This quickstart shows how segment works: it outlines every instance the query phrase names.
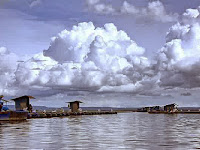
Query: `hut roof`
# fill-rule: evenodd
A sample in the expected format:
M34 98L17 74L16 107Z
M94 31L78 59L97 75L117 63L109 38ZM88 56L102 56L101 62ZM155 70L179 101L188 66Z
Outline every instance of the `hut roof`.
M164 106L178 106L176 105L178 104L175 103L166 105Z
M72 101L70 102L65 102L68 103L77 103L75 102L80 103L84 103L80 101Z
M12 99L10 99L15 101L25 97L28 97L30 99L36 99L32 96L23 95L25 96L23 96Z

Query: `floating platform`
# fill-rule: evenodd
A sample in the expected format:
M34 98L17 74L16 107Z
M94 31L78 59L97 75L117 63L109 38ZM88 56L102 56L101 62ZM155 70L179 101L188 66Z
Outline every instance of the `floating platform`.
M0 112L0 121L19 121L26 120L28 116L28 112L22 111L8 111L4 112Z
M189 111L178 111L175 113L184 114L200 114L200 111L193 111L187 110Z
M152 114L176 114L178 112L171 112L159 111L150 111L147 113Z
M179 110L175 112L171 112L159 111L151 111L147 113L151 114L200 114L200 111L193 111L187 110L181 111Z
M117 114L117 112L105 111L101 111L103 112L66 112L62 113L50 112L42 113L44 112L33 113L29 113L28 115L28 119L35 118L47 118L58 117L73 116L88 115L97 115L112 114Z

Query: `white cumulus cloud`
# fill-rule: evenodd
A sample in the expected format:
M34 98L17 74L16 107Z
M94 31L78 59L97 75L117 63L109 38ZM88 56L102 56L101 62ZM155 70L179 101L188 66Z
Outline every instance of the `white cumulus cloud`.
M15 81L15 77L14 73L17 67L17 62L18 58L15 54L10 52L7 48L3 47L0 47L0 80L0 93L3 94L10 95L15 94L15 89L13 87Z
M134 17L138 19L149 20L164 22L172 22L177 21L178 17L178 14L168 13L165 8L162 2L158 1L153 1L148 3L146 7L137 7L130 3L126 1L123 2L122 6L119 8L114 7L112 4L105 3L100 0L87 0L88 8L92 11L94 11L101 14L116 14L114 15L125 14L131 15Z
M36 7L42 3L42 0L33 0L30 4L30 8Z
M200 85L200 70L199 72L200 66L200 29L199 10L197 9L188 9L180 18L179 22L171 27L168 32L166 38L166 44L161 49L158 55L158 60L159 68L161 71L161 85L167 86L180 87L190 88L199 87Z
M89 9L96 12L103 14L112 14L113 12L113 15L116 11L114 7L113 9L113 6L110 4L106 4L101 2L101 0L86 0L86 2L88 6Z
M155 81L150 81L150 77L152 75L151 64L149 60L145 57L143 55L145 51L144 48L140 47L123 31L118 31L115 25L111 23L109 24L105 24L103 28L95 27L92 22L87 23L85 22L73 27L72 30L65 30L58 34L58 36L52 38L52 40L48 49L44 51L44 55L41 53L36 55L28 61L19 64L16 73L16 82L21 85L40 89L43 88L53 88L63 90L79 90L94 92L140 92L143 88L149 91L155 83ZM152 86L146 86L148 81ZM128 86L128 90L124 89Z
M159 1L157 1L149 2L147 7L145 8L138 8L131 4L126 1L124 1L123 6L121 8L121 13L128 14L130 14L136 17L137 18L146 18L157 21L166 22L171 22L176 21L178 16L177 14L173 14L167 13L167 12L163 4Z

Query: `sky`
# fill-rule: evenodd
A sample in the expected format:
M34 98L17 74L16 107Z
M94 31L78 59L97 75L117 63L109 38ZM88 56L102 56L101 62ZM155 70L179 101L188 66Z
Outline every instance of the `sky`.
M0 93L4 95L7 99L23 95L31 95L37 98L31 102L35 105L56 106L60 107L66 105L65 101L76 100L80 100L84 101L83 106L136 107L154 105L163 105L176 102L180 106L200 106L199 96L200 84L200 18L200 0L195 0L191 1L185 0L115 0L6 0L0 0L0 75L1 79L0 84Z

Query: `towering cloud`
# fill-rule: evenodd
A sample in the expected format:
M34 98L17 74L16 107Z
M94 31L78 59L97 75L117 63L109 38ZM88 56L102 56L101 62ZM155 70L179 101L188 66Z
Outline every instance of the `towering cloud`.
M72 90L97 91L102 92L139 92L144 88L148 90L153 87L156 81L149 79L152 74L151 67L149 60L143 56L144 48L140 47L133 41L128 36L124 31L118 31L114 24L105 24L103 28L97 28L90 22L88 23L81 23L77 26L74 26L71 31L65 30L59 33L57 37L53 37L49 49L44 51L44 54L38 54L28 61L24 63L20 63L16 72L16 77L18 84L22 84L24 86L31 86L35 88L52 88Z
M200 86L200 77L199 79L200 73L199 69L200 67L200 29L199 10L197 9L189 9L180 17L180 21L176 24L171 27L167 35L166 40L166 44L161 49L159 53L158 58L159 70L161 70L161 85L165 86L182 87L191 88Z

